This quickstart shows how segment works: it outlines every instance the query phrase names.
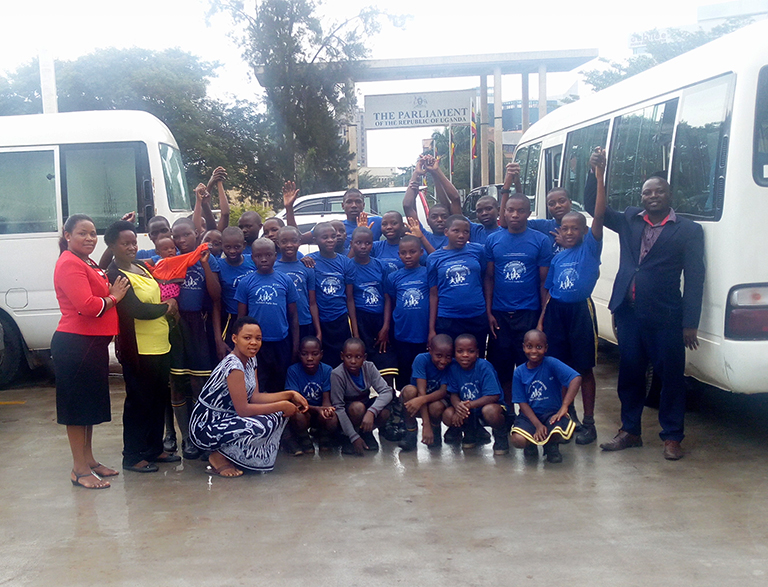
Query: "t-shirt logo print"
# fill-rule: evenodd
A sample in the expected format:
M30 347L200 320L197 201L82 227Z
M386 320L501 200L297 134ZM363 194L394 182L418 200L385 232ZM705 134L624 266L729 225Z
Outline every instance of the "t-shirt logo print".
M461 264L450 266L446 271L445 276L451 286L463 285L467 282L467 278L470 272L466 265Z
M378 290L374 287L371 286L366 288L363 293L364 303L369 306L374 306L380 303L380 296Z
M418 307L420 302L423 298L423 294L420 290L415 288L410 289L406 290L403 296L403 306L406 308L414 308Z
M321 386L318 382L309 381L305 386L303 390L303 394L305 398L311 401L317 401L321 400L323 391Z
M254 298L257 303L266 304L270 304L274 305L276 303L272 301L278 297L278 293L273 286L261 286L255 291Z
M337 277L333 276L328 276L322 280L321 284L321 288L324 294L331 296L335 295L341 292L342 288L341 281Z
M574 289L578 280L579 275L576 269L568 268L563 270L561 274L558 277L558 286L561 291L566 291Z
M460 397L465 401L471 401L475 400L480 397L480 391L476 384L472 382L469 382L462 385Z
M538 380L536 380L531 383L530 388L530 392L529 401L540 401L547 398L543 395L547 389L545 384Z
M504 267L504 277L506 281L511 281L516 282L522 280L523 277L527 270L525 266L522 262L518 261L509 261Z

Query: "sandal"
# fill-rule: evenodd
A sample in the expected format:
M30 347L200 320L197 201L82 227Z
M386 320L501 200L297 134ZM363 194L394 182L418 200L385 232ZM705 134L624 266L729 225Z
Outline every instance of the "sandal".
M86 474L78 475L73 469L71 473L75 475L75 479L70 479L71 483L75 486L83 487L83 488L95 490L108 488L112 486L107 482L103 482L107 484L99 485L86 485L80 482L80 479L91 476L95 477L100 483L102 480L99 476L92 472Z
M119 475L119 472L108 467L100 463L96 463L98 464L90 467L92 471L96 473L100 477L110 477ZM103 473L96 470L100 468L105 469L109 473Z
M209 473L220 477L227 478L234 478L242 476L245 473L230 463L218 468L211 464L208 465L207 469ZM223 473L229 470L233 470L239 473L232 475L224 475Z

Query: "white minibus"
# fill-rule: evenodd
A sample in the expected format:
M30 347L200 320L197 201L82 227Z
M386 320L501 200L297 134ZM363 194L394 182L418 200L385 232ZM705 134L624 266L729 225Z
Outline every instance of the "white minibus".
M700 349L687 352L686 373L702 382L739 393L768 392L768 117L768 20L749 26L549 114L524 133L514 157L521 164L524 192L535 199L535 214L546 216L545 193L554 186L563 186L570 192L574 209L582 209L589 156L596 146L608 149L607 186L609 205L618 211L640 203L640 187L649 175L662 172L671 183L675 212L700 223L705 233L706 280L699 333ZM618 240L614 232L606 230L600 278L592 297L597 308L600 337L616 342L612 319L607 307L618 266Z
M154 215L163 215L171 221L191 213L190 198L178 146L169 129L150 113L135 111L96 111L0 117L0 307L0 386L13 380L24 360L34 365L37 352L47 352L60 315L53 287L53 269L59 253L58 240L63 222L70 214L83 213L92 217L99 233L127 212L136 211L139 233L146 233L146 222ZM96 261L104 248L101 242L94 255ZM139 245L149 247L145 234Z

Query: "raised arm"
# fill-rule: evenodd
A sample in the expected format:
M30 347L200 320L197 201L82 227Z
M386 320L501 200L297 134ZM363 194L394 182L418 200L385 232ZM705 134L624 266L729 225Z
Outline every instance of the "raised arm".
M500 211L499 218L500 227L507 228L507 224L504 212L508 198L514 185L515 193L523 193L522 186L520 179L520 163L512 161L506 165L506 171L504 183L501 190L501 200L499 206Z
M287 225L298 228L295 217L293 206L298 196L299 192L294 181L285 181L283 188L283 201L286 214L285 220ZM300 244L313 244L314 242L312 231L300 234Z
M417 160L416 164L403 199L403 209L407 218L413 218L418 220L416 205L416 200L420 185L421 179L426 172L424 165L424 159L420 156Z
M457 189L444 174L439 166L439 158L428 157L425 161L425 168L432 176L435 183L436 194L437 200L449 207L451 214L463 214L461 206L461 199Z
M207 187L209 193L212 193L214 186L217 188L219 199L220 217L218 222L212 225L216 227L219 231L223 231L229 225L230 211L230 207L223 183L228 177L226 171L223 167L217 167L213 173Z
M602 148L597 147L595 151L595 165L594 169L596 182L596 194L595 205L592 213L593 219L591 230L594 237L598 241L602 240L603 234L603 227L607 205L605 181L605 173L606 161L605 154Z

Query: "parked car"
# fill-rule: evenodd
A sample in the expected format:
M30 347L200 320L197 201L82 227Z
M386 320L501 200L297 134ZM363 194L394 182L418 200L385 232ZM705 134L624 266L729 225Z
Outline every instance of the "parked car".
M487 195L495 198L497 202L501 203L501 190L504 184L489 184L491 185L482 186L475 188L466 195L462 203L462 212L471 222L478 222L475 211L477 200L482 197ZM531 202L532 215L535 216L535 196L527 196Z

